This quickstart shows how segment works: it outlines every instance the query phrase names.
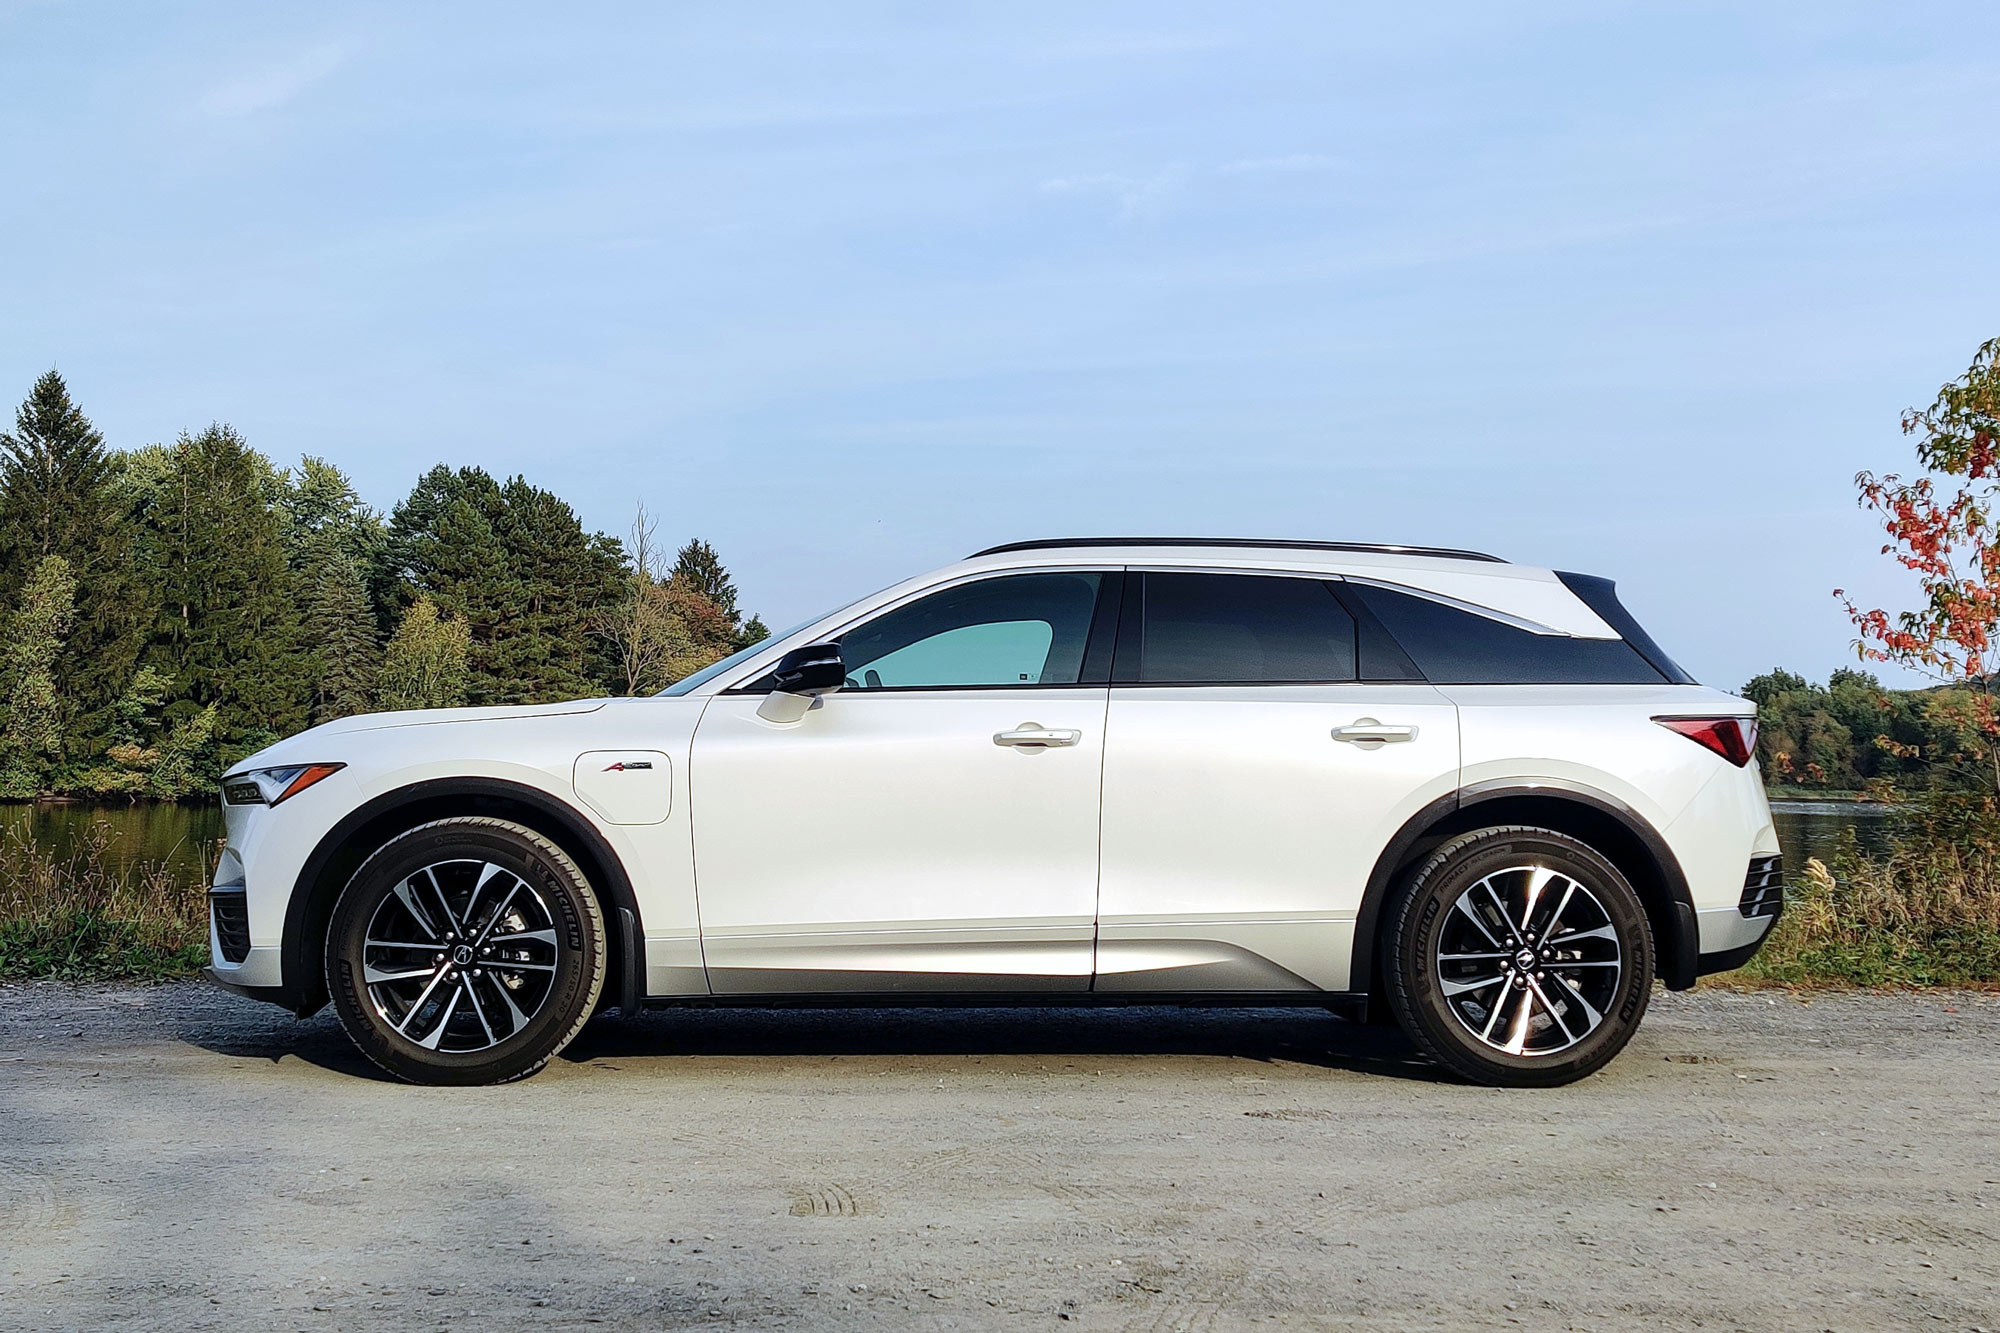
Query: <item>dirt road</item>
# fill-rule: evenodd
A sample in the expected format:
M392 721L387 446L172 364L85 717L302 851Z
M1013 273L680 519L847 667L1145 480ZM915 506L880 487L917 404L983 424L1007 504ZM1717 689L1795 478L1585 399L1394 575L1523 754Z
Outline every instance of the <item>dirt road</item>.
M306 1023L199 986L76 989L0 986L0 1327L267 1329L818 1327L1229 1329L1238 1327L2000 1329L2000 997L1662 996L1635 1045L1602 1075L1561 1092L1501 1093L1443 1082L1392 1035L1307 1011L672 1012L596 1022L557 1065L526 1085L430 1091L381 1082L325 1016Z

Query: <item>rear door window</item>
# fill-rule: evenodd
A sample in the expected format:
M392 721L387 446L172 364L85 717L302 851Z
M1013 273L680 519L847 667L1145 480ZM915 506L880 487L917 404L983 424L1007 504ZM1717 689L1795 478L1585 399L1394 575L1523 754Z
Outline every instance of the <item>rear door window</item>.
M1120 644L1120 679L1151 684L1231 684L1353 682L1356 672L1356 625L1327 582L1311 578L1228 574L1147 572L1142 577L1135 665L1125 662L1125 645Z

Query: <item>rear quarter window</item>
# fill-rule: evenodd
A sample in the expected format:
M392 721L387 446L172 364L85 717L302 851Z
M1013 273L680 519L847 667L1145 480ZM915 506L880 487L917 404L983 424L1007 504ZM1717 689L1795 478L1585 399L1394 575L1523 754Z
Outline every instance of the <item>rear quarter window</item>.
M1661 684L1666 678L1623 639L1602 640L1539 634L1422 597L1350 581L1346 588L1377 618L1432 684Z

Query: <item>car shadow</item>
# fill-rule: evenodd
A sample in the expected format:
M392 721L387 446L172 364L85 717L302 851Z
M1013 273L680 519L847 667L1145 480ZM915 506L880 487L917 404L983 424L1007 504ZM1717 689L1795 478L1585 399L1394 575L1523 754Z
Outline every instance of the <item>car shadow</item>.
M603 1059L786 1056L900 1057L907 1056L1203 1056L1266 1062L1280 1061L1432 1082L1453 1082L1449 1074L1417 1055L1397 1028L1347 1022L1323 1010L1308 1008L1106 1007L673 1007L643 1011L635 1017L607 1013L588 1025L560 1057L578 1063Z
M1214 1057L1256 1062L1284 1062L1423 1082L1454 1083L1452 1075L1417 1055L1394 1027L1352 1023L1314 1008L1098 1007L673 1007L625 1016L614 1010L594 1018L559 1057L569 1063L772 1057L874 1057L949 1056L1035 1059L1053 1057ZM304 1020L219 995L219 1008L181 1021L177 1035L183 1041L222 1056L276 1063L289 1058L338 1074L378 1081L394 1081L355 1048L329 1009Z

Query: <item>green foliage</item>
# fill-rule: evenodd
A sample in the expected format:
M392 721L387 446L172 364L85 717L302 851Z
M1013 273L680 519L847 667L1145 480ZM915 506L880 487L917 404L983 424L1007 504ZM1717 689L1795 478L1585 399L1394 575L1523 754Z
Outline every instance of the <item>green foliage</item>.
M56 680L56 665L71 628L77 584L68 562L60 555L46 555L38 563L24 591L21 608L10 620L3 660L8 693L4 729L0 731L0 797L32 796L48 787L63 758L65 711Z
M146 659L173 682L173 700L217 708L220 739L247 749L254 736L294 732L305 724L313 688L310 655L299 651L298 601L284 546L281 516L268 497L268 465L231 427L213 425L196 435L184 435L164 452L140 507L142 561L153 574L156 617Z
M109 449L53 371L39 378L0 442L0 597L6 640L0 647L0 799L62 794L165 798L206 795L229 763L295 730L372 709L542 702L619 690L656 689L767 633L760 620L740 621L733 582L712 546L690 542L672 574L654 567L650 547L627 555L618 540L587 530L567 503L517 476L502 483L479 468L432 467L385 522L334 464L310 454L281 469L225 424L119 454Z
M52 369L38 379L17 412L14 431L0 434L0 604L13 605L42 559L57 555L66 561L77 582L76 615L60 655L49 665L55 691L63 702L65 729L80 749L106 743L110 723L106 711L128 680L141 641L140 600L132 589L131 526L123 492L121 459L108 451L102 437L70 397L63 378Z
M445 619L430 599L422 597L409 608L387 648L378 678L378 704L385 710L457 707L465 702L469 677L470 631L464 620Z
M302 630L312 658L314 696L312 721L320 723L371 710L381 653L374 611L368 600L362 569L350 547L335 534L322 531L310 539L300 573L304 586L301 613Z

